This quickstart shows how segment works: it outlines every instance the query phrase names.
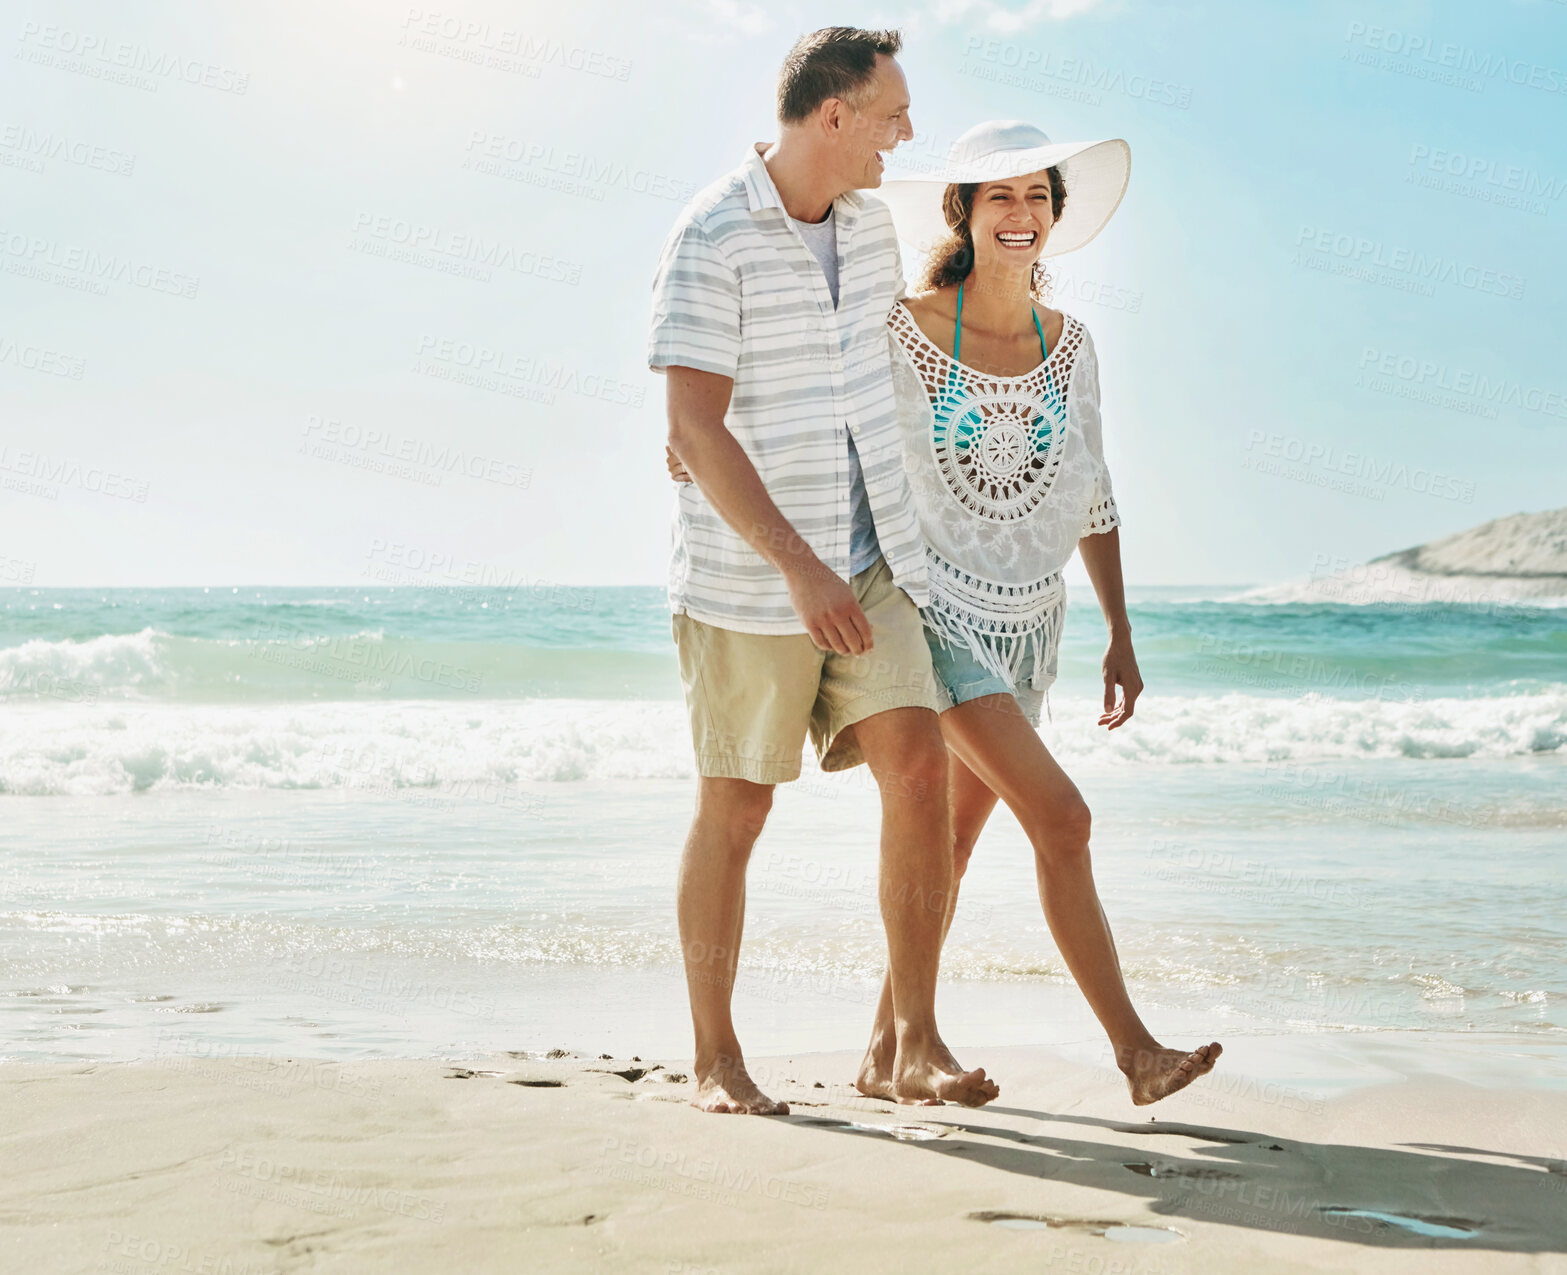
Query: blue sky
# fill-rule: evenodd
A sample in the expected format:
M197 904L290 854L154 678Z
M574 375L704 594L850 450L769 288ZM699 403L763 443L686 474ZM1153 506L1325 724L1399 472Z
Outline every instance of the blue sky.
M644 368L649 286L659 244L686 197L773 134L771 89L779 60L798 33L831 23L900 26L913 102L912 161L929 162L980 119L1026 118L1059 140L1124 136L1134 152L1128 198L1097 242L1059 263L1057 304L1090 325L1100 350L1106 446L1122 514L1126 577L1135 584L1264 583L1401 548L1501 515L1567 504L1567 376L1561 360L1567 245L1567 2L1489 4L999 3L750 5L742 0L423 7L362 1L140 6L21 3L7 7L0 103L0 584L301 584L450 576L587 584L661 583L671 497L662 469L662 382Z

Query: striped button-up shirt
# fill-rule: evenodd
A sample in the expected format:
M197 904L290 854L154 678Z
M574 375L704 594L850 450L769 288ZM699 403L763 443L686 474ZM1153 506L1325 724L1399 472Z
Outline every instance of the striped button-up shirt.
M879 543L896 583L920 606L928 601L924 552L903 460L891 375L887 313L905 291L895 230L885 204L852 190L834 199L841 291L835 309L820 265L787 215L757 143L739 167L701 191L683 211L663 246L654 285L648 365L657 372L675 364L727 376L736 382L725 420L784 517L829 568L847 579L851 524L848 434L853 434ZM723 628L759 634L799 634L807 631L791 606L785 578L715 511L694 483L678 485L669 582L670 609Z

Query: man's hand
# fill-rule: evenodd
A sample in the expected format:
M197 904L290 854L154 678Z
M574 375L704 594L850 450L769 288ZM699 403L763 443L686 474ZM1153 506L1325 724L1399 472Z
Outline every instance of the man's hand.
M1102 665L1105 686L1103 715L1098 719L1098 723L1112 730L1130 720L1133 715L1135 703L1144 688L1129 636L1111 638ZM1115 691L1117 684L1123 689L1121 703L1117 706Z
M730 377L673 364L667 370L666 396L669 425L666 461L672 480L694 482L699 474L701 494L730 527L785 577L792 605L815 645L842 655L861 655L873 647L871 627L849 585L826 567L778 509L745 451L725 423L734 385Z
M786 574L792 604L817 647L844 655L860 655L873 648L871 627L849 586L812 555L810 562ZM690 484L693 480L672 449L666 445L666 463L672 481Z
M791 602L817 648L845 655L858 655L871 651L873 644L871 626L848 584L818 561L814 564L786 574Z

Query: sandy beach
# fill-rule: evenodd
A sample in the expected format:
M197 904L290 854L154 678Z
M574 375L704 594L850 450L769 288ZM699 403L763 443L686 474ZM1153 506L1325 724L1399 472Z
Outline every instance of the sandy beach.
M678 1060L610 1059L518 1051L468 1063L191 1057L109 1064L6 1064L0 1071L6 1119L3 1224L7 1269L31 1272L223 1272L580 1271L584 1272L1057 1271L1154 1275L1191 1271L1567 1271L1567 1088L1553 1063L1503 1089L1425 1070L1400 1080L1319 1090L1228 1070L1154 1108L1134 1109L1113 1073L1039 1049L979 1050L1003 1084L1002 1099L987 1109L897 1107L864 1099L843 1085L855 1061L849 1053L754 1061L753 1071L793 1108L786 1118L705 1117L686 1105L691 1087ZM1387 1042L1339 1046L1368 1065ZM1293 1042L1278 1040L1270 1059L1289 1056Z
M1567 177L1567 3L1349 5L1013 0L791 7L749 3L31 3L11 11L0 134L0 1275L1339 1275L1567 1274ZM1001 1089L987 1107L895 1105L853 1088L889 983L905 1079L934 1035ZM1138 1108L1115 1064L1154 1041L1184 1057L1219 1041L1218 1067L1166 1101ZM777 1116L696 1111L695 1063L737 1043Z
M1562 1044L1567 734L1560 608L1261 605L1182 590L1133 592L1161 692L1144 697L1135 731L1093 734L1099 639L1079 612L1047 736L1095 809L1094 869L1135 1004L1167 1043L1224 1042L1218 1071L1155 1108L1134 1108L1039 913L1032 853L1016 820L996 818L975 855L944 955L937 1013L960 1058L1000 1080L1001 1100L984 1110L892 1108L848 1089L879 989L887 944L877 907L877 805L863 769L785 785L752 862L736 1018L758 1080L793 1108L781 1119L704 1116L688 1108L690 1028L670 894L692 804L692 762L657 589L585 591L590 607L542 609L528 596L320 590L69 592L7 599L0 751L3 986L0 1273L271 1275L278 1272L1081 1272L1085 1275L1322 1271L1567 1271L1567 1053ZM452 653L486 678L482 697L362 680L361 656L416 666ZM588 629L580 650L539 645L574 625Z

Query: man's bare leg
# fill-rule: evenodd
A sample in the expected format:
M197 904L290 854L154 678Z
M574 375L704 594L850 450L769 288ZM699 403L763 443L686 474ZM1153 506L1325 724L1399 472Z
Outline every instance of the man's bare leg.
M731 998L744 920L746 867L771 806L772 787L738 779L701 777L699 781L696 810L681 861L678 885L678 919L695 1036L694 1072L698 1090L692 1104L704 1111L747 1114L787 1114L787 1103L774 1101L758 1089L747 1073L731 1016Z
M954 915L962 879L970 860L973 849L999 798L962 763L949 753L950 774L949 799L953 832L953 879L941 933L943 946ZM871 1039L856 1082L857 1090L868 1096L893 1100L892 1079L896 1048L896 1035L892 1006L892 984L889 972L884 978Z
M1000 1088L979 1069L964 1072L941 1040L935 1022L935 994L941 943L950 904L953 876L948 794L948 761L936 713L927 708L897 708L869 717L854 726L860 746L880 788L883 812L880 863L880 903L888 941L891 1014L895 1044L890 1091L896 1101L933 1104L948 1100L976 1107L997 1097Z

